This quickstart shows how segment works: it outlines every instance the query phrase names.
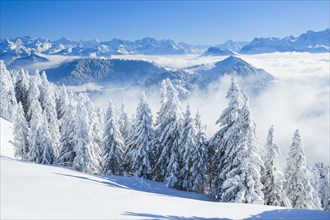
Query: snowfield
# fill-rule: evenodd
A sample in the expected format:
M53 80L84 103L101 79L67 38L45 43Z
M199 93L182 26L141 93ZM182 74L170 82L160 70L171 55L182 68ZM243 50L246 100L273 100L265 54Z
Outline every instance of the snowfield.
M54 166L49 166L18 161L9 158L13 157L12 135L12 124L1 119L1 199L0 219L68 219L72 218L79 219L205 219L313 219L329 219L330 213L322 211L290 209L270 206L212 202L207 196L195 193L183 192L168 188L164 184L138 178L117 176L101 177L85 174L72 170Z

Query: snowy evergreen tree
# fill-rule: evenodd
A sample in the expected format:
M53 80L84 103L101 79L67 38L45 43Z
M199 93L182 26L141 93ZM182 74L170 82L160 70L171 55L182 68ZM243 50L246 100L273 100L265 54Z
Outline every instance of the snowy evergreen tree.
M23 160L26 160L27 153L29 152L29 145L27 137L28 137L29 130L27 122L25 118L23 108L21 103L18 103L16 110L15 116L13 133L14 137L15 155L16 158L19 158Z
M60 120L63 116L67 107L67 106L69 103L69 98L66 87L64 86L60 87L56 87L55 93L56 103L56 111L58 120Z
M122 104L120 109L119 122L119 128L125 143L125 149L127 148L126 146L128 141L129 140L127 140L130 135L131 127L132 125L127 113L125 102L126 101L122 100Z
M205 132L205 129L202 127L201 120L199 112L196 113L195 120L196 135L195 138L195 144L193 148L192 157L192 165L190 169L191 174L190 179L190 180L192 187L188 190L196 192L203 193L205 192L205 191L207 180L208 158L207 136Z
M160 109L158 113L157 111L157 115L155 124L154 128L155 128L154 134L154 138L155 142L152 150L152 154L154 155L152 167L155 167L157 161L160 156L162 150L159 142L158 139L160 136L163 130L163 120L164 116L167 112L166 107L167 96L166 89L166 80L163 80L160 87L160 92L161 98ZM155 180L156 179L158 178L156 173L154 173Z
M181 161L180 180L179 178L180 183L180 187L182 190L191 191L193 186L193 184L191 181L191 174L192 160L195 144L195 128L194 121L191 115L190 107L188 104L183 119L182 127L179 144L180 148L180 153L179 151Z
M264 195L265 205L291 207L290 201L287 197L285 192L283 186L285 180L283 174L279 171L277 163L277 159L280 153L278 146L274 142L274 136L273 138L274 129L272 125L268 133L267 142L265 146L265 152L266 152L264 160L264 167L262 175L262 182L264 186L263 191Z
M0 104L1 102L0 109L0 117L1 117L9 121L13 121L14 119L14 114L17 104L16 98L15 95L14 83L9 71L6 68L6 66L2 60L0 60Z
M91 132L92 138L90 152L92 156L92 163L95 168L95 173L99 172L101 167L101 149L103 130L103 122L100 121L99 114L104 114L102 113L98 113L94 106L92 102L87 95L85 95L84 100L85 106L86 106L89 118L89 124Z
M220 129L213 137L211 141L216 150L212 166L212 172L217 173L213 177L210 192L210 196L223 202L231 202L246 203L263 204L263 198L260 170L262 165L262 161L259 154L255 139L255 123L251 120L247 97L241 93L236 81L233 78L226 97L229 101L229 105L224 111L216 123L220 125Z
M324 210L330 211L330 183L329 179L330 171L329 165L325 165L324 163L319 163L321 162L314 164L314 171L318 176L318 190L319 196L321 199L321 203Z
M128 151L125 155L125 166L126 172L129 172L136 176L144 178L151 178L152 167L152 152L151 150L153 146L154 140L153 141L154 134L152 126L152 116L151 111L148 105L144 92L141 95L140 101L137 109L136 116L132 129L132 136L131 141L128 146Z
M111 101L111 99L107 111L105 121L105 127L103 136L102 151L102 159L101 172L105 175L113 175L111 174L117 175L121 173L122 171L123 156L124 152L123 153L124 147L124 142L120 132L118 123L116 117L115 111Z
M17 101L21 103L23 108L24 114L26 116L28 112L29 106L28 100L29 82L29 74L22 69L21 70L17 72L17 74L15 86L15 93Z
M44 110L43 113L40 119L41 119L41 128L42 134L40 139L43 146L43 154L41 163L46 164L51 164L55 163L55 156L53 146L53 140L51 134L49 130L49 126L48 126L46 113Z
M38 84L35 76L33 77L31 77L29 83L28 98L28 107L29 105L28 113L26 118L29 123L31 119L31 116L33 110L33 107L31 106L33 102L38 101L40 105L39 99L40 97L40 92Z
M157 137L158 147L160 147L160 154L157 160L154 172L155 174L155 179L159 181L165 181L168 187L172 187L179 188L179 179L178 179L180 170L179 159L179 143L181 124L181 107L180 103L178 99L178 93L168 78L166 81L166 103L162 107L161 111L162 117L158 125L156 137Z
M314 203L314 200L312 192L313 191L313 187L311 183L311 175L308 169L307 170L305 155L302 145L300 135L298 130L296 130L293 137L293 142L290 147L289 156L287 162L287 166L285 172L286 183L285 184L285 188L287 195L291 202L292 207L296 208L307 209L317 209Z
M44 140L43 136L44 136L43 132L45 132L43 123L46 123L42 120L43 118L42 113L42 109L38 100L36 99L35 99L31 102L29 111L30 113L30 127L28 135L29 147L29 151L27 155L27 160L32 162L41 163L43 160Z
M76 129L75 119L77 116L76 108L77 108L76 100L72 98L70 100L68 96L68 104L66 108L62 107L64 113L61 119L61 132L60 145L58 157L57 162L58 164L66 166L73 166L73 162L75 157L76 157L76 153L74 150L76 143L75 137Z
M89 117L89 112L88 112L84 103L84 98L81 94L79 97L79 102L77 106L77 114L75 122L75 126L76 130L74 138L75 142L74 151L76 155L74 159L73 163L78 170L83 172L96 174L99 170L98 163L93 160L96 159L93 150L94 145L93 132L93 125Z
M311 179L310 177L312 188L311 192L313 199L313 203L315 208L314 209L322 210L321 198L319 194L320 184L320 175L317 169L314 168L316 167L311 166L307 166L307 168L310 174Z
M54 150L56 155L58 155L58 153L60 142L60 137L59 122L57 118L56 103L55 91L54 90L53 85L48 82L45 72L43 72L41 77L40 96L40 100L41 106L43 109L45 113L48 126L52 141L51 142L52 147Z

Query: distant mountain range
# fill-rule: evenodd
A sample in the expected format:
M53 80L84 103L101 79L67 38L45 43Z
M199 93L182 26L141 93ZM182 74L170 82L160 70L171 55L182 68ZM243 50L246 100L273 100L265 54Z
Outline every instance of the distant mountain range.
M109 41L100 41L96 40L84 41L74 41L64 38L58 40L52 41L45 38L35 38L28 36L20 37L8 39L2 39L0 42L0 51L1 59L5 61L7 64L18 58L30 56L33 53L52 55L80 56L87 57L104 57L108 58L112 55L127 54L138 54L159 55L190 54L194 53L199 54L206 50L207 46L196 46L181 42L175 42L171 40L158 40L151 38L143 38L142 40L130 41L118 39L114 39Z
M16 59L30 56L32 53L48 55L61 55L87 57L103 57L108 58L112 55L127 54L165 55L196 54L201 54L210 56L229 55L237 53L242 54L251 54L277 52L286 52L290 51L305 52L329 52L330 30L329 28L325 30L317 32L309 31L297 37L290 36L285 38L254 38L251 42L237 41L230 40L222 44L211 46L203 46L193 45L182 42L177 42L168 39L164 40L157 40L149 37L134 41L130 41L118 39L113 39L109 41L100 41L96 40L82 41L73 41L66 38L62 38L58 40L52 41L45 38L35 38L28 36L5 39L0 39L0 58L8 64L12 62Z
M290 36L285 38L255 38L248 44L239 50L239 53L244 54L253 54L262 53L281 52L329 52L330 36L330 28L326 29L327 30L317 32L309 31L297 37Z

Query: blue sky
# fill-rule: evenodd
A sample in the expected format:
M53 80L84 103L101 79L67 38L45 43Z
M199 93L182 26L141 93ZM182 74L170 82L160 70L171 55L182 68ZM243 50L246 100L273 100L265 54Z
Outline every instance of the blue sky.
M224 42L229 39L238 40L251 40L255 37L284 37L291 34L295 36L309 30L322 30L329 27L329 1L1 1L1 38L26 35L47 37L52 40L65 36L72 40L89 39L109 40L115 38L134 40L148 36L160 39L169 38L174 40L197 44L211 44Z

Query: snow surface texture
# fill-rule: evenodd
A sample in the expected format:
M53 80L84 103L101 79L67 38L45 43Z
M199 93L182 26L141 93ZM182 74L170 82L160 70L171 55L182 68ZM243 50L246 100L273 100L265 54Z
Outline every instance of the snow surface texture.
M0 128L1 132L0 137L0 141L1 157L6 157L14 159L15 148L12 142L13 138L13 124L2 118L0 118Z
M79 219L202 219L312 219L329 219L329 212L309 210L301 210L259 205L253 205L229 203L221 203L212 201L205 195L179 191L168 188L162 183L131 177L123 177L117 176L101 177L90 175L67 169L53 166L49 166L17 161L9 158L13 156L13 147L9 142L12 138L12 124L1 118L1 206L1 219L68 219L72 218Z

